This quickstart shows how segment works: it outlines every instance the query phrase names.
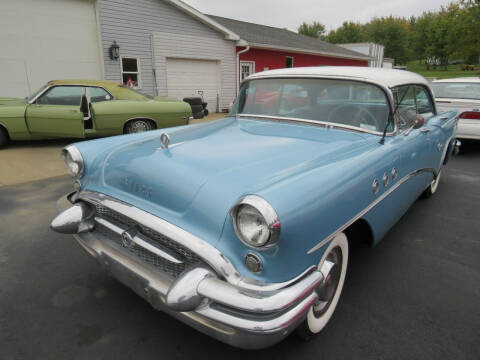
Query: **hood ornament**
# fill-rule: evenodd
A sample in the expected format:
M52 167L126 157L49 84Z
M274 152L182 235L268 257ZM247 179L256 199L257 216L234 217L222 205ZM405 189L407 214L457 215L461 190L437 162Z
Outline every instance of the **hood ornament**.
M168 146L170 142L170 137L167 133L163 133L160 137L161 144L161 148L166 149L168 149Z

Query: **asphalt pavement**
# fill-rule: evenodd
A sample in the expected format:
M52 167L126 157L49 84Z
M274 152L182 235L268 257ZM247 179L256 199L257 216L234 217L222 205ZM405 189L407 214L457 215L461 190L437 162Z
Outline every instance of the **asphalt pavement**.
M229 347L196 331L163 313L155 311L150 305L104 272L76 243L71 236L56 234L49 229L49 222L55 215L55 200L71 189L71 179L65 176L0 188L0 359L246 359L460 359L480 359L480 143L465 146L460 156L453 159L444 170L437 194L427 200L419 199L375 248L357 246L352 252L345 287L337 311L324 331L306 344L293 336L268 349L252 352Z

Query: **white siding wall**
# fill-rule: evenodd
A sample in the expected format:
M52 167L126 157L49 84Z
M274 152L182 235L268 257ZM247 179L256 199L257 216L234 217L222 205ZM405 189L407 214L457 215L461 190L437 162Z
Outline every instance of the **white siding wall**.
M235 96L235 47L234 42L225 40L217 41L213 41L208 37L182 33L173 34L169 33L154 33L155 65L157 76L157 86L159 90L159 96L168 96L167 67L167 58L209 60L213 60L218 61L220 69L220 109L227 108L233 100ZM209 99L210 104L216 102L215 100Z
M141 65L141 91L153 95L155 94L154 66L158 78L166 78L166 58L173 56L181 58L215 59L221 62L221 81L220 108L227 107L235 96L235 41L225 40L224 35L214 30L181 11L161 0L98 0L100 24L106 79L120 81L121 77L120 62L109 60L109 48L115 39L119 45L121 56L139 56ZM153 46L153 33L161 40L157 41L164 54L157 52L154 61ZM158 92L160 96L167 94L166 81L158 84ZM197 40L191 41L194 36Z

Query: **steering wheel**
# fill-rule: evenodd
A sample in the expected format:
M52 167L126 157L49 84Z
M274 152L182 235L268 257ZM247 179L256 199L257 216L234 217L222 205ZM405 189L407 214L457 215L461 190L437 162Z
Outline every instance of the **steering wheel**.
M328 122L340 123L341 124L356 126L360 127L360 124L365 124L369 125L374 126L377 131L379 129L377 119L369 110L362 106L355 104L350 104L342 104L334 108L329 114L328 118ZM351 108L348 111L350 115L342 114L342 118L338 119L339 118L334 115L341 110ZM350 116L351 113L354 116ZM348 116L347 120L345 118Z

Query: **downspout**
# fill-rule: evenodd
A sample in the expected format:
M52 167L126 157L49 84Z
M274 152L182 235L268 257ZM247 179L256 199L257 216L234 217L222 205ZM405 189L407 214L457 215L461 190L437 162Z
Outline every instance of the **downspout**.
M237 52L237 56L236 60L237 64L236 63L237 72L236 91L236 96L237 96L239 91L240 77L240 54L242 54L248 52L250 49L250 44L249 46L247 42L245 46L245 49L242 50Z

